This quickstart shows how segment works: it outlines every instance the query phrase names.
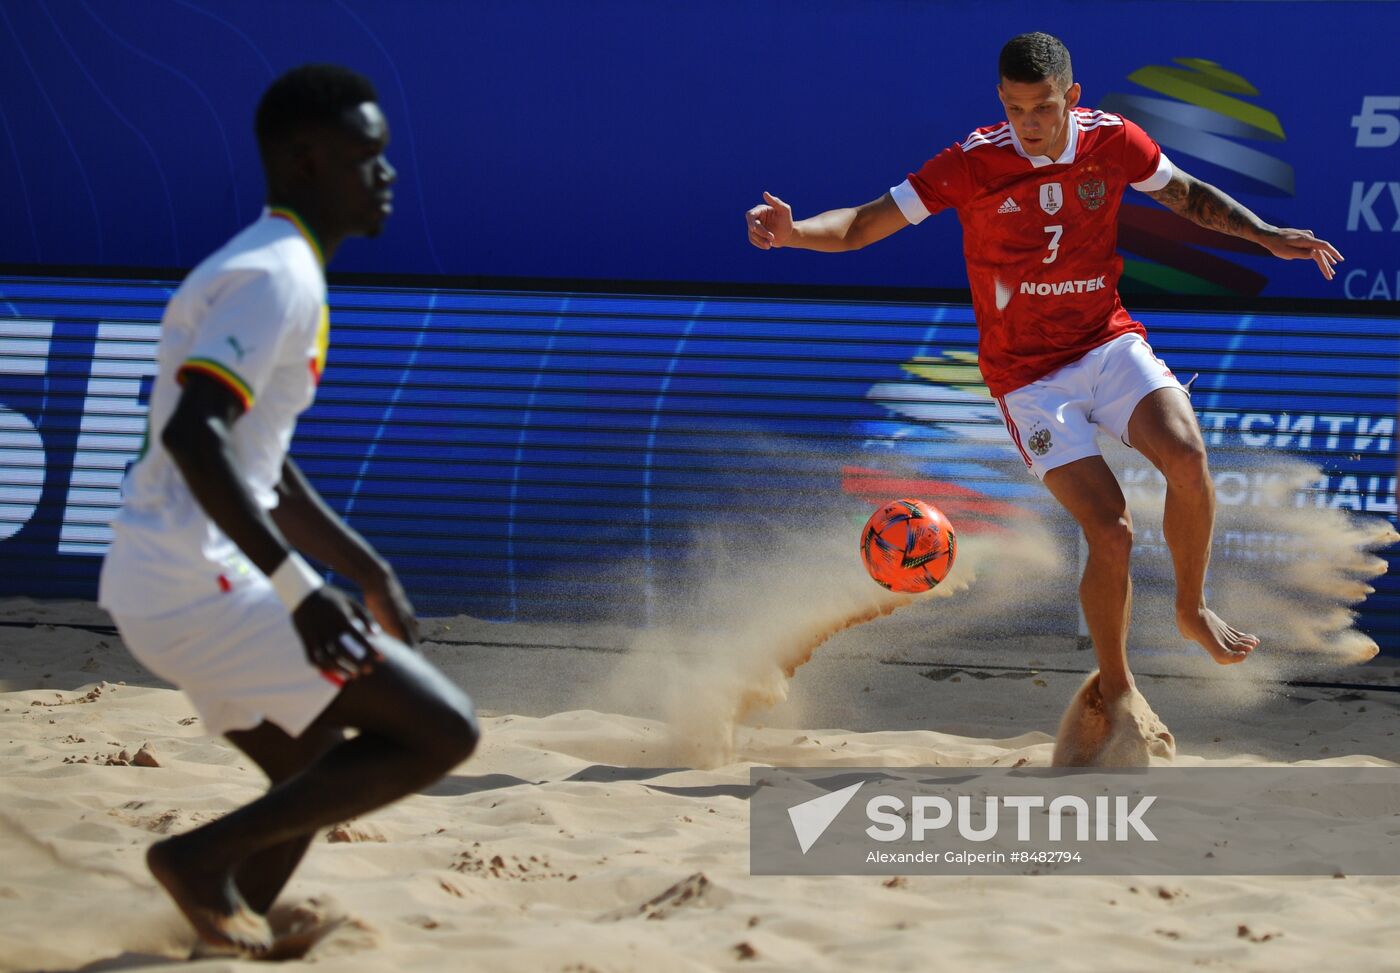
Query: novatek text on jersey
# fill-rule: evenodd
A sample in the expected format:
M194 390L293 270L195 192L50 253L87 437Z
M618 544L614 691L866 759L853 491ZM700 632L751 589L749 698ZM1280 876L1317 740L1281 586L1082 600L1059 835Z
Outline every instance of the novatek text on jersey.
M1095 278L1052 282L1022 282L1020 286L1020 293L1041 296L1059 295L1095 291L1107 288L1106 275L1102 275Z

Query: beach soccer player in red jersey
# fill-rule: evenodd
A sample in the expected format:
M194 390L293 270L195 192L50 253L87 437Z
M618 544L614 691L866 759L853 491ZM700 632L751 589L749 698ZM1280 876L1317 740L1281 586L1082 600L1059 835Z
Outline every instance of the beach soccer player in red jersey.
M792 247L831 252L860 249L944 209L955 209L963 226L965 259L979 332L979 367L1024 463L1082 527L1089 550L1079 595L1099 666L1098 692L1107 706L1134 690L1125 652L1132 597L1128 565L1134 532L1124 494L1094 440L1099 429L1139 450L1166 478L1164 532L1174 564L1178 631L1222 664L1243 662L1260 640L1234 628L1207 607L1204 586L1211 548L1215 499L1202 436L1185 389L1150 349L1143 326L1125 310L1116 291L1123 261L1115 254L1119 206L1129 186L1201 226L1252 241L1282 259L1311 259L1329 281L1341 254L1309 231L1271 226L1228 195L1177 168L1141 128L1120 115L1080 107L1081 89L1073 80L1069 52L1059 40L1042 32L1013 37L1000 52L998 93L1008 120L973 132L926 162L918 171L874 201L794 221L790 205L771 195L745 214L749 241L759 248Z

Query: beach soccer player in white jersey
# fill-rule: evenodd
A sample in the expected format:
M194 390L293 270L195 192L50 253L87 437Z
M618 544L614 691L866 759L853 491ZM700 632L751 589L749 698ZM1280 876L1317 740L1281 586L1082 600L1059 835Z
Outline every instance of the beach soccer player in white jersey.
M324 503L287 454L298 415L311 405L324 367L329 336L324 265L348 236L377 236L389 214L395 172L384 156L389 132L370 82L344 67L313 64L290 71L270 85L257 108L256 131L269 189L263 216L195 268L172 297L163 319L145 452L128 475L99 594L132 653L150 670L185 690L209 732L223 735L256 762L273 784L264 796L216 820L152 846L149 867L207 944L257 956L271 948L271 933L264 917L318 829L379 808L437 780L472 753L479 736L469 698L410 648L417 636L412 607L389 565ZM357 583L366 608L323 583L298 550Z
M1013 37L1000 52L998 93L1008 120L976 131L944 150L884 195L859 207L832 210L795 222L788 204L770 195L745 214L749 241L758 248L793 247L832 252L860 249L944 209L955 209L963 226L964 251L979 335L979 367L1022 459L1083 529L1089 550L1079 595L1100 668L1099 687L1106 702L1121 698L1134 688L1125 653L1131 602L1129 566L1133 527L1123 493L1094 440L1098 429L1140 451L1167 479L1164 532L1174 562L1177 629L1222 665L1244 661L1259 640L1230 626L1207 607L1204 588L1214 519L1214 494L1202 437L1185 390L1151 351L1143 327L1124 310L1116 290L1123 263L1115 253L1117 218L1123 194L1130 186L1200 225L1252 241L1282 259L1312 259L1328 280L1341 254L1309 231L1270 226L1232 198L1175 166L1143 130L1123 116L1080 108L1081 86L1073 81L1069 52L1059 40L1042 32Z

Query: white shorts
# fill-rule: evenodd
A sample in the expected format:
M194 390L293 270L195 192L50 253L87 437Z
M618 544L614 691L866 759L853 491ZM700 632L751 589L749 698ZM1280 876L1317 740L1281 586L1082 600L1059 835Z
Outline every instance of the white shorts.
M208 732L217 735L256 727L266 719L296 738L300 735L339 693L339 684L310 663L289 614L269 584L261 577L167 615L150 617L114 616L118 630L133 656L156 675L180 687L189 696Z
M1127 425L1137 404L1150 393L1161 388L1175 388L1186 391L1140 335L1133 333L1118 337L1048 375L997 399L1010 435L1028 468L1041 480L1051 470L1077 460L1102 454L1095 438L1100 430L1128 445Z

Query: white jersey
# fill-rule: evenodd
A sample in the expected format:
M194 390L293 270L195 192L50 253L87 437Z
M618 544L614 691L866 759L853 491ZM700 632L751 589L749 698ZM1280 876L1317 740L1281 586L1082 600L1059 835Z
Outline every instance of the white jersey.
M277 504L276 489L299 414L311 405L325 360L329 334L323 261L314 237L292 211L274 207L194 269L172 297L163 317L158 352L158 374L151 394L145 450L123 483L123 505L113 523L114 537L102 569L98 602L111 612L135 618L164 615L248 582L258 571L200 507L161 441L161 433L176 408L184 376L197 372L223 383L242 400L246 410L231 429L231 446L253 497L267 511Z

